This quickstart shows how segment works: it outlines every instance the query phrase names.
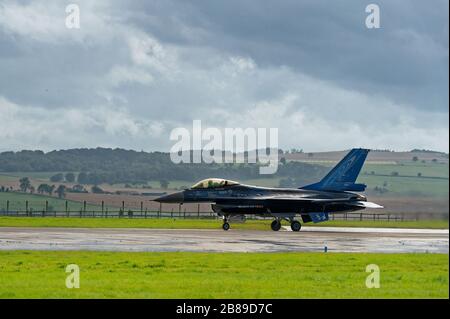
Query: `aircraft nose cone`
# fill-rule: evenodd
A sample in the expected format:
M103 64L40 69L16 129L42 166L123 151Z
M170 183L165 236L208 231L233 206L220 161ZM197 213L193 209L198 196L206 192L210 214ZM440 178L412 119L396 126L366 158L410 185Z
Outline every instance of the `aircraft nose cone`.
M166 195L159 197L154 200L155 201L162 203L182 203L184 199L184 195L183 192L177 192L175 193L174 193Z

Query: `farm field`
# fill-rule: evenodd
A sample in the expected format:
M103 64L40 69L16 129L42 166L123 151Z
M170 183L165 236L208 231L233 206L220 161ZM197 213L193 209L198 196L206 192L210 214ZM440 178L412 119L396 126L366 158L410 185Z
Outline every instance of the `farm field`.
M385 206L383 213L443 213L448 215L449 207L449 166L445 154L438 154L423 152L418 154L419 161L411 161L413 153L389 152L370 152L368 160L361 170L358 182L367 184L366 194L370 200ZM157 195L149 196L137 196L130 193L153 195L174 191L192 185L195 181L175 180L170 180L168 189L161 189L160 181L151 181L144 185L104 184L98 185L104 190L114 194L72 193L66 193L66 199L70 201L70 207L80 208L85 200L88 204L87 209L93 209L104 201L105 209L117 209L122 207L123 201L125 207L131 209L140 209L142 201L142 208L155 211L160 209L159 204L152 201ZM29 177L32 185L37 188L40 183L61 184L49 182L49 178L58 172L2 172L0 176L0 186L11 187L18 190L20 177ZM45 205L45 199L36 195L26 195L17 193L13 195L0 193L0 210L5 208L5 201L9 199L12 204L11 209L24 209L26 199L34 210L41 210ZM183 206L164 204L162 210L176 213L189 212L211 212L210 204L188 204ZM245 184L256 185L268 187L279 187L281 177L265 177L254 179L244 179L239 181ZM328 156L328 160L320 163L331 168L344 153L336 152L314 153L315 160L323 159ZM57 210L63 209L65 205L53 196L47 198L51 207ZM306 156L299 154L289 154L292 158ZM90 191L92 185L85 185L86 189ZM63 183L70 188L74 183ZM437 158L437 162L432 162L432 158ZM424 164L421 159L427 160Z

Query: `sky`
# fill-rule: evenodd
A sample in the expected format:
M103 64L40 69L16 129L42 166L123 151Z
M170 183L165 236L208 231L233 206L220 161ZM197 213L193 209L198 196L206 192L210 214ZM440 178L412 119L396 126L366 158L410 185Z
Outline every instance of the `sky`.
M231 128L278 128L278 147L285 149L295 148L310 151L340 150L355 147L396 150L427 149L448 152L449 148L449 31L449 1L406 1L394 0L373 2L380 7L380 28L367 29L365 8L371 1L284 0L280 1L241 0L213 1L188 0L114 1L0 1L0 151L31 149L51 150L84 147L106 147L153 151L168 151L175 142L169 139L171 130L178 127L191 129L194 120L201 120L202 127ZM66 28L66 6L72 3L79 6L80 28Z

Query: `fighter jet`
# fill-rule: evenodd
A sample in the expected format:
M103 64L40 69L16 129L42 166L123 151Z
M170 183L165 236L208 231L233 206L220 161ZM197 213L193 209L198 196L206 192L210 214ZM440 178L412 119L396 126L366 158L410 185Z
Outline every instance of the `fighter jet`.
M231 217L253 214L274 218L270 228L274 231L280 230L282 219L290 222L292 231L300 231L301 223L295 218L299 215L304 223L316 223L329 220L329 213L341 213L361 210L367 208L384 208L377 204L368 202L366 196L356 193L365 191L366 185L355 183L369 151L368 149L352 149L321 181L298 188L273 188L245 185L238 182L219 178L211 178L200 181L188 189L160 197L154 200L161 203L196 203L207 202L212 204L212 208L223 220L223 230L229 230L230 226L229 222Z

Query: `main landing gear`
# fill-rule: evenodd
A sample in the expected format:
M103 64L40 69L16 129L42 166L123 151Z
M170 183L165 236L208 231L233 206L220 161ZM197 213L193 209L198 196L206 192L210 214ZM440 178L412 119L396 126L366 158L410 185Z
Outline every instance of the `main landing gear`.
M295 220L291 222L291 227L292 231L298 232L299 230L300 232L301 226L300 222L299 222Z
M301 228L301 224L299 221L295 220L290 220L291 226L292 231L298 232ZM281 228L281 222L279 219L275 219L271 224L271 229L274 231L279 231Z

